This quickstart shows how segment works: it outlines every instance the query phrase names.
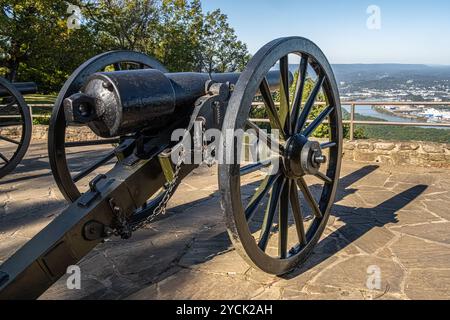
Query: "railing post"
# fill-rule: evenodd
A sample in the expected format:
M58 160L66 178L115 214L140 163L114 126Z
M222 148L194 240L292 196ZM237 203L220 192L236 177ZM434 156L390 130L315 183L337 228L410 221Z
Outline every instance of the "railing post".
M354 129L355 111L355 104L353 103L351 104L350 113L350 140L353 141L354 139Z

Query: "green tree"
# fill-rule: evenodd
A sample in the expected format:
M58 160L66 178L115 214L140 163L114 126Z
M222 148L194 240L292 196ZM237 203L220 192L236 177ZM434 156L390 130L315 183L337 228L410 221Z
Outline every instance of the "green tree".
M205 23L203 29L202 50L203 54L202 59L202 70L210 73L213 72L227 72L242 71L250 58L246 45L237 39L234 29L230 27L226 15L222 14L220 10L214 10L216 11L208 12L205 16Z
M5 1L1 0L0 31L0 65L3 69L4 76L10 80L33 81L37 82L40 89L45 92L58 90L62 82L73 69L82 62L85 58L93 53L93 44L91 32L84 25L79 29L70 30L67 26L67 18L71 14L67 13L68 4L64 1L44 0L35 0Z
M227 22L227 17L218 10L204 14L202 10L200 0L98 0L85 3L87 23L93 29L100 47L105 50L116 49L125 49L142 51L158 59L171 71L188 71L221 72L242 70L247 62L249 57L246 45L237 39L234 31Z
M1 7L0 22L0 71L11 80L36 81L41 92L58 91L67 77L83 62L94 55L104 51L123 49L141 51L159 60L171 71L230 71L241 70L249 58L246 45L238 41L233 29L228 25L227 17L218 11L204 14L202 10L200 0L70 0L71 3L80 7L82 12L81 29L69 29L67 24L70 14L67 2L60 0L0 0Z
M144 51L148 42L154 40L151 36L158 25L158 9L156 4L156 0L97 0L93 1L81 1L86 26L89 27L96 36L96 43L100 49L105 50L125 49L132 50Z
M202 46L201 48L202 31L204 18L199 0L188 1L182 0L163 0L160 5L159 12L159 25L154 34L154 41L148 43L146 52L160 60L170 71L199 71L200 67Z

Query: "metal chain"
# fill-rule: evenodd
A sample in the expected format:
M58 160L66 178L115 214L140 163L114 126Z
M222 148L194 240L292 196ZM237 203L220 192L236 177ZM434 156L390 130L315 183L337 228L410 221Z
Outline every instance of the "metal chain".
M177 184L179 178L179 174L183 163L184 163L186 151L182 142L180 145L181 149L177 163L175 167L173 179L166 184L166 189L164 193L163 197L153 211L154 212L144 220L132 227L133 232L139 229L144 227L150 223L160 215L164 215L166 213L166 209L169 201L173 194L175 188Z
M174 172L173 179L166 184L166 189L164 193L163 197L153 211L154 212L144 220L133 226L131 229L133 232L139 229L143 228L149 224L159 216L165 214L168 203L172 196L177 185L181 168L185 160L186 152L184 145L185 139L190 138L188 129L181 143L179 144L181 149L180 151L178 160L175 166ZM202 148L203 160L210 168L215 162L215 157L209 156L208 152L208 146L205 133L206 129L204 123L202 125Z
M124 239L128 239L131 237L132 231L130 228L122 209L118 206L116 204L113 198L109 199L109 204L116 217L116 221L118 225L113 232L114 236L119 236Z
M216 160L214 156L210 156L208 152L208 145L206 135L206 126L204 125L202 125L202 144L203 162L210 168L215 164L215 160Z

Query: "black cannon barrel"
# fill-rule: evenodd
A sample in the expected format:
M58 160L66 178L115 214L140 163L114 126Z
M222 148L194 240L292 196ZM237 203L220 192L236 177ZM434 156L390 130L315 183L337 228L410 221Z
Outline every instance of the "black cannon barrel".
M196 73L163 73L154 69L142 69L140 70L132 70L96 73L89 77L80 92L68 98L64 102L66 120L87 124L98 135L102 137L112 137L135 132L145 128L156 128L164 125L176 111L186 107L192 107L197 99L206 94L206 83L210 80L215 82L236 84L241 73L224 73L218 74ZM272 90L278 90L280 81L280 71L270 71L267 76L267 80ZM291 73L291 82L293 78Z
M22 95L29 94L33 94L37 92L37 87L36 83L32 82L17 82L15 83L11 83ZM7 89L2 86L0 86L0 97L10 96L11 94Z

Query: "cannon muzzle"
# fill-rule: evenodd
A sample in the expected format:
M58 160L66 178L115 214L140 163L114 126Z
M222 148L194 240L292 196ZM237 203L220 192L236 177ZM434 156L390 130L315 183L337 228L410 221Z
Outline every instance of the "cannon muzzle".
M64 100L65 117L67 121L87 124L97 135L105 138L118 136L136 132L145 129L156 129L165 126L173 118L179 109L181 113L187 108L192 108L196 100L207 93L207 85L209 81L224 83L236 84L241 73L224 73L218 74L196 73L166 73L153 69L142 69L140 70L132 70L96 73L89 77L80 92ZM270 71L266 77L272 91L278 90L280 82L280 71ZM293 82L293 76L290 72L290 81Z

